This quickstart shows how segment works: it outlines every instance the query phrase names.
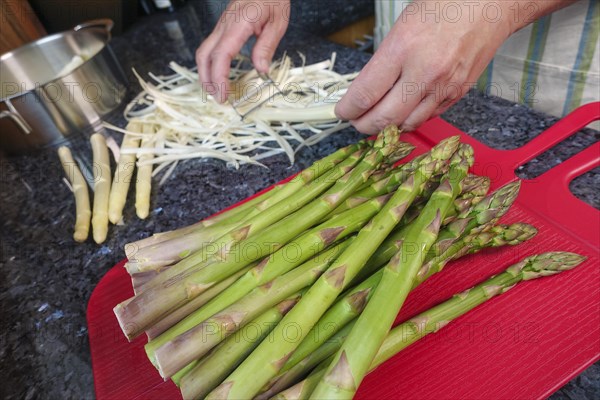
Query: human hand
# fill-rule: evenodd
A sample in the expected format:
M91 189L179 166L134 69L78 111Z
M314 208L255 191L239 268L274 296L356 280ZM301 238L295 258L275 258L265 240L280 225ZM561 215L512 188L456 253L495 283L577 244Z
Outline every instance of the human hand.
M202 43L196 52L196 62L198 66L199 79L204 89L220 102L226 101L229 88L229 81L230 63L251 36L255 35L257 39L252 51L251 59L257 71L264 73L268 72L271 61L277 46L288 26L290 11L290 0L267 1L245 0L236 0L230 2L217 23L213 31Z
M413 8L406 8L369 62L354 81L345 95L336 106L335 113L341 119L350 120L357 130L369 134L374 134L389 124L396 124L408 131L413 130L431 117L439 115L456 102L467 92L488 64L499 47L516 28L507 14L494 23L483 13L471 12L466 8L469 2L441 1L430 2L421 0L413 3ZM452 3L461 9L461 16L458 20L442 13L427 13L422 10L431 10L436 2L438 10L445 10L444 3Z

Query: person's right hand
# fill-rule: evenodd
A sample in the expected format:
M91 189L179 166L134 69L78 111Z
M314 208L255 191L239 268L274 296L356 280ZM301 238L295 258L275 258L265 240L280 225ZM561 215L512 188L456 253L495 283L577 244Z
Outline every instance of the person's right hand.
M214 96L217 101L224 102L227 98L229 87L229 81L230 63L251 36L255 35L257 39L252 51L251 58L255 68L260 72L267 73L277 46L288 26L290 11L290 0L284 0L274 1L236 0L230 2L217 23L213 31L202 43L196 52L196 60L198 67L199 78L205 91Z

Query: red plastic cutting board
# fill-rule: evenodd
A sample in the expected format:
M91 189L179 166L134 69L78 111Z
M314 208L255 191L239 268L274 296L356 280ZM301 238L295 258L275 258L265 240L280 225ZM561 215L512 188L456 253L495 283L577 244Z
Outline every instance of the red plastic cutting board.
M490 301L408 348L367 377L356 396L360 399L545 398L600 357L600 212L570 194L568 186L572 179L600 165L600 141L534 180L524 181L520 195L504 222L522 221L535 225L540 232L532 241L516 247L485 251L454 263L419 287L409 298L398 319L403 320L467 288L528 255L553 250L571 251L586 255L590 258L575 270L553 277L524 283L504 295ZM143 348L147 338L141 337L129 344L123 335L112 312L114 305L134 295L127 275L121 263L109 271L94 290L88 306L88 326L97 399L179 399L179 392L170 381L164 382L146 357ZM516 179L515 169L557 144L591 122L600 119L600 103L593 103L580 108L521 148L509 151L494 150L478 142L440 119L431 120L416 132L402 138L418 146L417 154L426 150L443 138L458 134L475 149L476 163L472 172L492 177L492 189Z

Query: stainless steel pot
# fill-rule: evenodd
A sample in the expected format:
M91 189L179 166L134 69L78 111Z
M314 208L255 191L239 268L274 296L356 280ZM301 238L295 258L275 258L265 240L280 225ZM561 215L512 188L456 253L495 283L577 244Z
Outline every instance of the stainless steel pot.
M72 30L48 36L0 56L0 148L10 153L22 153L28 150L58 144L68 135L99 125L102 118L121 103L126 93L126 78L114 54L108 45L111 36L112 20L100 19L87 22L77 26Z

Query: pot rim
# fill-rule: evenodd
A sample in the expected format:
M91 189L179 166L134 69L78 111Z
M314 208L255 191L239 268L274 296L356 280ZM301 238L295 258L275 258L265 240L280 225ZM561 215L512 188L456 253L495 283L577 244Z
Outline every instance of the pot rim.
M111 33L114 23L111 19L105 18L87 21L79 24L72 29L48 35L26 44L0 55L0 65L4 61L29 48L36 46L42 46L46 43L63 37L76 35L86 34L86 31L92 29L103 30L106 38L102 39L103 44L99 49L74 68L56 76L38 85L42 87L67 77L90 61L106 48L111 38ZM25 95L36 90L35 88L16 93L12 95L0 98L0 103Z

